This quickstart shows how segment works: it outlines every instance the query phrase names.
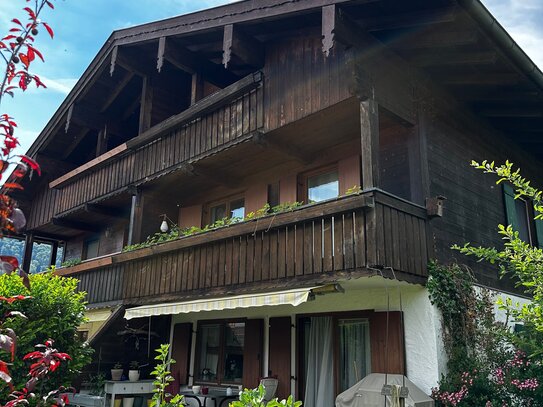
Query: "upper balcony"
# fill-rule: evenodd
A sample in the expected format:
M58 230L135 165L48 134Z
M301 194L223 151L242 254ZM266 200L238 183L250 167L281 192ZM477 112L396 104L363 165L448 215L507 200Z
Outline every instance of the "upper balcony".
M202 99L182 112L163 121L146 131L96 158L50 182L33 203L28 223L28 229L35 229L52 222L62 228L62 219L113 195L124 195L124 200L120 197L120 205L129 205L129 194L131 190L166 174L177 171L188 171L201 160L220 151L249 140L263 127L263 107L262 74L257 72L213 94ZM55 229L47 228L48 233L55 233Z
M384 267L383 274L390 277L392 268L397 277L406 281L423 282L426 276L429 251L426 209L378 190L372 190L316 204L306 205L293 211L272 215L129 252L120 253L82 262L78 265L58 270L59 274L77 277L80 281L79 288L89 294L89 304L105 304L109 303L142 304L179 299L186 299L201 295L224 295L241 290L263 290L270 286L304 285L372 275L379 272L378 267Z

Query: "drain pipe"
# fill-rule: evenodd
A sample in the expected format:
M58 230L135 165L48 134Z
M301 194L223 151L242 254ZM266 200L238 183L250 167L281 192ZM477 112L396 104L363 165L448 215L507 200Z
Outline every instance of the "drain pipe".
M492 40L496 42L506 55L511 58L514 63L519 70L526 75L543 91L543 73L538 67L522 49L518 45L502 26L492 15L486 7L482 4L480 0L457 0L458 4L467 11L472 18L481 26L483 30Z

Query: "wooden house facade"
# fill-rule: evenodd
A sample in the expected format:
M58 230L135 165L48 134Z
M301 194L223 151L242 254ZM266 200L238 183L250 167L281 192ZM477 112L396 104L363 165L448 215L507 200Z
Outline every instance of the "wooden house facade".
M405 374L427 393L443 372L439 317L429 301L425 287L430 259L447 262L460 256L449 249L453 243L500 244L495 225L509 221L503 191L468 165L472 159L520 162L526 175L538 181L542 174L543 75L478 0L298 0L249 0L114 32L28 152L42 165L44 176L33 178L17 196L28 218L24 267L29 264L33 242L49 242L54 249L63 244L65 259L76 265L56 270L58 274L76 277L88 295L90 325L100 325L108 312L122 305L127 319L108 320L93 340L106 367L121 358L143 357L115 335L126 325L153 331L153 342L171 341L176 385L256 386L262 376L279 378L278 397L294 394L309 406L330 405L311 401L320 385L328 388L327 397L333 397L370 372ZM159 231L165 221L168 229L194 230L185 236L127 251L122 248L139 244ZM534 244L542 244L528 206L515 211L526 237ZM479 283L506 292L509 288L492 268L474 266Z

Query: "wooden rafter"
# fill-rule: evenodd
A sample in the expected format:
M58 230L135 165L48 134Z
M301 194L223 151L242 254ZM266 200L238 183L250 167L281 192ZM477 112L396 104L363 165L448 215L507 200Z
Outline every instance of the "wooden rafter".
M89 224L82 222L64 219L54 217L52 220L53 225L65 228L76 230L96 233L100 231L100 227L97 225Z
M125 88L132 79L134 77L134 73L128 71L121 80L117 84L106 100L102 105L100 112L102 113L106 111L114 102Z
M314 161L314 157L303 150L291 144L281 143L276 140L268 135L258 132L253 137L253 141L258 145L264 148L269 148L294 159L304 164L309 164Z
M232 24L228 24L224 26L223 35L223 55L222 62L225 68L228 68L232 55L236 56L246 64L258 68L262 67L264 64L264 48L260 42L241 31L239 27Z
M124 210L119 209L97 204L85 203L85 211L89 213L93 213L112 218L125 220L127 217Z
M173 43L173 40L163 37L159 41L157 60L157 70L161 70L165 59L177 68L182 70L190 74L201 73L205 80L219 87L223 88L235 82L240 79L237 75L210 61L203 57L199 54L179 45Z

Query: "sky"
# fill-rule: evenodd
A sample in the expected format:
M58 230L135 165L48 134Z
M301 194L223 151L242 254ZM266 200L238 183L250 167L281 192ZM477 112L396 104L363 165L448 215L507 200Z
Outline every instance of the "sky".
M19 126L16 133L21 143L19 153L25 152L46 124L113 30L166 18L231 2L227 0L54 0L55 10L47 10L42 16L42 21L48 22L55 31L55 37L53 41L43 32L38 33L36 45L45 57L45 63L37 62L32 66L32 72L40 76L48 88L36 90L33 86L25 94L17 93L12 101L6 98L2 101L1 113L8 113L15 118ZM543 19L543 0L483 0L484 4L539 67L543 69ZM26 5L26 0L0 0L0 32L6 32L10 19L14 17L24 17L20 10Z

